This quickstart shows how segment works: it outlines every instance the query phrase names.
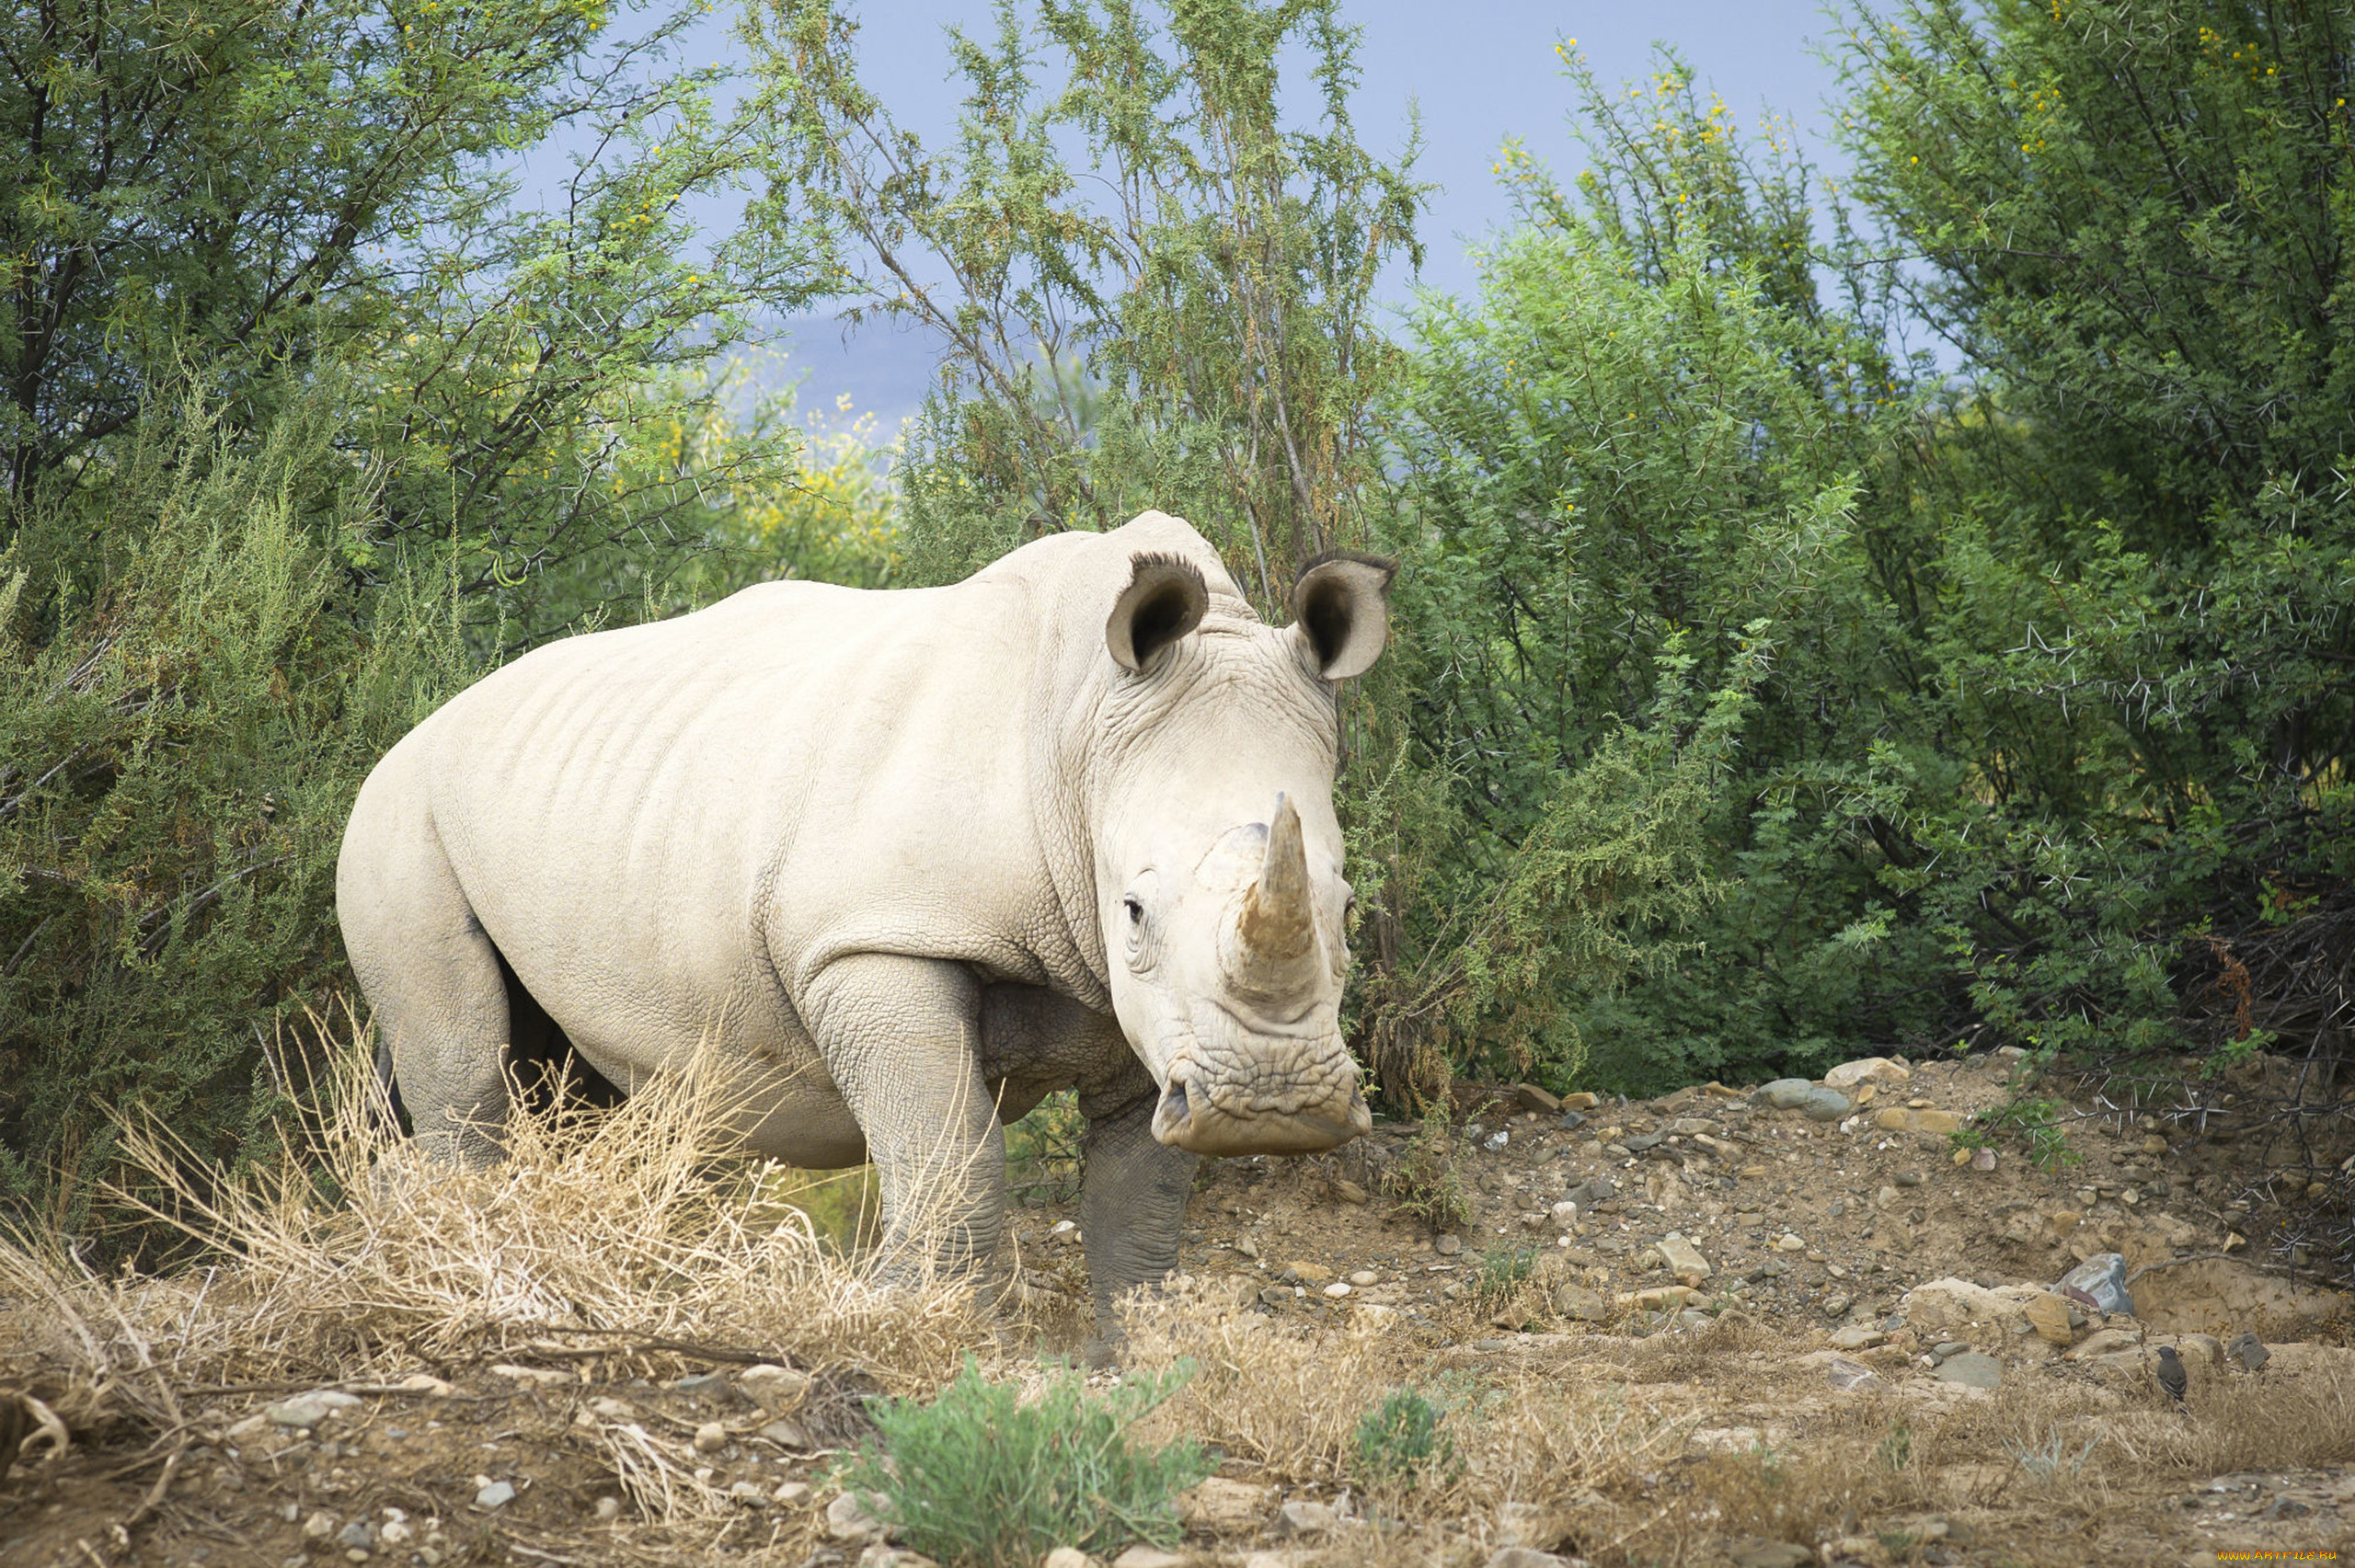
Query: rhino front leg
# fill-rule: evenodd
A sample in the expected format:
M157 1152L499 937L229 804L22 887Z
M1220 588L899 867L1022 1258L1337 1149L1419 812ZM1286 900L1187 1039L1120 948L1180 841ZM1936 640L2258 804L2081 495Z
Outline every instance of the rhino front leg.
M981 988L962 967L951 963L889 955L858 955L829 964L807 990L805 1012L836 1085L862 1130L880 1180L884 1229L880 1264L887 1277L913 1278L932 1269L963 1276L994 1254L1001 1237L1005 1195L1005 1137L978 1061Z
M1089 1349L1089 1359L1099 1364L1109 1359L1121 1336L1112 1308L1117 1298L1136 1286L1158 1283L1177 1266L1184 1212L1200 1156L1159 1143L1150 1130L1156 1097L1149 1077L1142 1093L1112 1110L1099 1112L1084 1103L1090 1122L1083 1141L1083 1174L1079 1218L1097 1319L1097 1341Z

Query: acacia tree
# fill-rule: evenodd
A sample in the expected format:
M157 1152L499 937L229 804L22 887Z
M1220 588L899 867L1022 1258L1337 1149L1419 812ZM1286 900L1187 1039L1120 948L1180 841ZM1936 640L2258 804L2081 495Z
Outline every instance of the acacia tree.
M915 320L947 340L948 361L903 465L906 546L918 579L951 579L1041 531L1112 525L1149 505L1184 511L1212 538L1264 613L1281 611L1297 566L1323 549L1363 539L1362 490L1377 471L1370 411L1391 360L1369 321L1376 276L1395 254L1418 261L1412 140L1388 163L1361 145L1350 115L1354 36L1331 1L1178 0L1159 15L1126 0L1041 0L1033 15L1005 0L990 40L952 35L969 96L954 145L925 148L856 80L853 19L829 0L771 0L746 21L779 132L778 185L805 193L833 240L832 263L854 319L874 311ZM1288 128L1278 112L1279 57L1294 43L1306 53L1319 113L1313 126Z

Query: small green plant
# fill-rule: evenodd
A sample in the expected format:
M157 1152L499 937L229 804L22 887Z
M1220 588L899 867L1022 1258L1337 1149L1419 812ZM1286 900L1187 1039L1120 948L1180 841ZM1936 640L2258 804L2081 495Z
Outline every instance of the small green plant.
M1884 1436L1877 1447L1877 1457L1881 1467L1893 1474L1906 1470L1911 1459L1911 1435L1909 1426L1901 1422Z
M1361 1416L1355 1436L1359 1477L1367 1483L1412 1487L1426 1477L1442 1477L1455 1469L1456 1458L1452 1437L1443 1428L1444 1413L1441 1407L1414 1389L1402 1388L1395 1390Z
M2090 1437L2074 1450L2069 1448L2062 1434L2054 1431L2043 1445L2031 1445L2006 1438L2004 1447L2024 1471L2039 1482L2048 1482L2063 1473L2074 1477L2079 1474L2099 1440L2098 1436Z
M2069 1147L2065 1129L2059 1123L2060 1103L2051 1099L2022 1097L1976 1113L1970 1122L1949 1136L1955 1147L1974 1150L1992 1145L1999 1135L2009 1131L2027 1143L2030 1159L2041 1171L2053 1172L2082 1162L2082 1156Z
M1538 1255L1534 1249L1492 1248L1483 1254L1475 1286L1478 1305L1485 1310L1502 1307L1519 1286L1533 1274Z
M1049 1095L1027 1115L1005 1128L1006 1160L1010 1195L1018 1202L1030 1206L1073 1201L1079 1195L1083 1139L1086 1126L1073 1091L1062 1091Z
M1382 1176L1381 1186L1397 1212L1421 1221L1436 1233L1453 1230L1467 1221L1472 1212L1458 1169L1448 1111L1443 1101L1433 1105L1425 1116L1417 1133Z
M1161 1376L1135 1375L1100 1398L1088 1393L1084 1378L1072 1372L1055 1378L1035 1402L1022 1404L1013 1385L991 1382L969 1356L959 1377L929 1404L893 1399L874 1412L881 1443L866 1448L838 1472L843 1486L879 1498L878 1510L911 1549L961 1568L1028 1568L1059 1545L1107 1556L1131 1540L1174 1546L1183 1529L1176 1495L1203 1480L1214 1467L1193 1438L1182 1438L1157 1448L1132 1445L1128 1436L1135 1424L1175 1394L1193 1374L1182 1361Z

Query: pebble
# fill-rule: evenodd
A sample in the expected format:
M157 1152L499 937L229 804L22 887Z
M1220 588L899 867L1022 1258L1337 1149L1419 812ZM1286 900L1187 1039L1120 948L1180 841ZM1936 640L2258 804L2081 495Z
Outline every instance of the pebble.
M303 1522L303 1534L310 1539L323 1540L335 1532L336 1523L332 1516L323 1511L311 1513Z
M338 1390L323 1388L265 1406L263 1413L274 1425L293 1428L306 1428L318 1426L339 1411L355 1407L362 1403L359 1398Z
M1883 1057L1872 1057L1845 1062L1832 1068L1825 1074L1824 1082L1833 1089L1849 1090L1869 1082L1900 1082L1911 1078L1911 1069L1901 1063Z
M1568 1229L1577 1225L1580 1212L1579 1205L1576 1201L1565 1199L1552 1205L1549 1211L1550 1217L1557 1228Z
M516 1494L516 1489L511 1482L504 1481L494 1481L481 1486L475 1495L475 1505L486 1509L498 1509L512 1500Z
M609 1494L598 1497L594 1505L595 1517L600 1521L610 1523L619 1518L623 1506L619 1497Z
M376 1528L367 1520L354 1520L344 1527L336 1536L338 1543L349 1549L365 1551L373 1549L377 1541Z
M1671 1232L1659 1245L1660 1253L1669 1271L1681 1278L1706 1278L1713 1271L1712 1267L1698 1249L1680 1233Z
M1845 1293L1836 1293L1823 1299L1821 1310L1827 1317L1837 1319L1845 1315L1853 1304L1853 1298Z
M1941 1357L1947 1357L1960 1355L1969 1351L1971 1347L1969 1342L1950 1340L1936 1343L1933 1347L1933 1353Z
M807 1504L812 1495L812 1489L809 1483L798 1481L787 1481L778 1484L771 1495L778 1505L788 1506L799 1506Z
M1815 1562L1814 1552L1807 1547L1789 1542L1756 1538L1749 1538L1733 1544L1728 1551L1728 1559L1735 1568L1807 1568Z
M1806 1244L1803 1240L1794 1233L1786 1232L1774 1243L1778 1251L1788 1253L1804 1251Z
M1482 1568L1571 1568L1572 1560L1525 1546L1508 1546L1499 1550L1488 1559Z
M878 1540L886 1533L885 1528L855 1493L845 1492L834 1497L826 1509L827 1531L833 1539L844 1541Z
M1809 1120L1825 1123L1837 1121L1849 1114L1852 1104L1847 1097L1836 1090L1812 1086L1809 1094L1797 1108Z
M790 1417L781 1417L764 1425L759 1432L759 1436L781 1448L791 1449L800 1449L813 1447L804 1429Z
M1596 1322L1607 1321L1610 1306L1598 1292L1574 1284L1565 1284L1557 1288L1553 1296L1553 1309L1559 1316L1572 1321Z
M807 1372L774 1364L759 1364L747 1368L738 1376L739 1388L764 1409L782 1410L795 1407L806 1397L811 1386L811 1379Z
M1782 1110L1798 1109L1818 1087L1808 1079L1787 1078L1770 1082L1754 1092L1752 1097L1773 1108Z
M1322 1292L1327 1298L1337 1299L1346 1298L1351 1294L1353 1288L1348 1282L1337 1281L1325 1286Z
M1064 1546L1056 1548L1050 1551L1042 1561L1040 1568L1097 1568L1094 1561L1085 1552L1074 1547Z
M1851 1391L1878 1386L1880 1380L1875 1371L1864 1364L1841 1357L1834 1357L1825 1365L1826 1379L1832 1387L1842 1391Z
M1857 1350L1869 1348L1887 1342L1887 1333L1861 1325L1848 1325L1832 1332L1829 1337L1830 1343L1837 1348Z
M729 1445L729 1433L719 1422L708 1422L697 1426L693 1441L695 1449L699 1453L709 1454L719 1452Z
M1939 1379L1965 1386L1991 1390L2000 1387L2003 1379L2003 1366L1995 1358L1981 1353L1968 1351L1944 1359L1933 1373Z
M1331 1505L1311 1500L1294 1499L1281 1505L1270 1531L1279 1539L1329 1533L1338 1521Z
M1901 1188L1912 1188L1925 1185L1927 1178L1923 1171L1910 1168L1898 1173L1895 1179L1895 1185Z
M1435 1253L1442 1256L1453 1256L1462 1253L1463 1243L1458 1236L1452 1234L1442 1234L1435 1239L1433 1245Z
M1114 1561L1110 1568L1187 1568L1192 1560L1185 1556L1144 1544L1128 1546Z
M1377 1272L1372 1269L1360 1269L1351 1273L1348 1277L1348 1284L1362 1288L1374 1286L1380 1282L1380 1276Z
M2048 1293L2034 1298L2026 1304L2026 1316L2039 1336L2047 1343L2064 1347L2073 1344L2075 1337L2068 1302L2059 1295Z
M1481 1147L1490 1152L1501 1151L1509 1142L1510 1135L1508 1131L1500 1128L1489 1134L1481 1140Z
M1370 1200L1370 1195L1364 1187L1356 1183L1344 1178L1335 1178L1330 1184L1333 1196L1342 1202L1353 1206L1365 1206Z

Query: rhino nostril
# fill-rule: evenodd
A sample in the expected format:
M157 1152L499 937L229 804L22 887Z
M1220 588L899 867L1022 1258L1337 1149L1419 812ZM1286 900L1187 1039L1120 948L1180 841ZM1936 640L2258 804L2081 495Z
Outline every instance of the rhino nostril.
M1165 1089L1160 1110L1161 1116L1171 1125L1181 1122L1189 1116L1189 1110L1186 1084L1182 1081L1173 1078Z

